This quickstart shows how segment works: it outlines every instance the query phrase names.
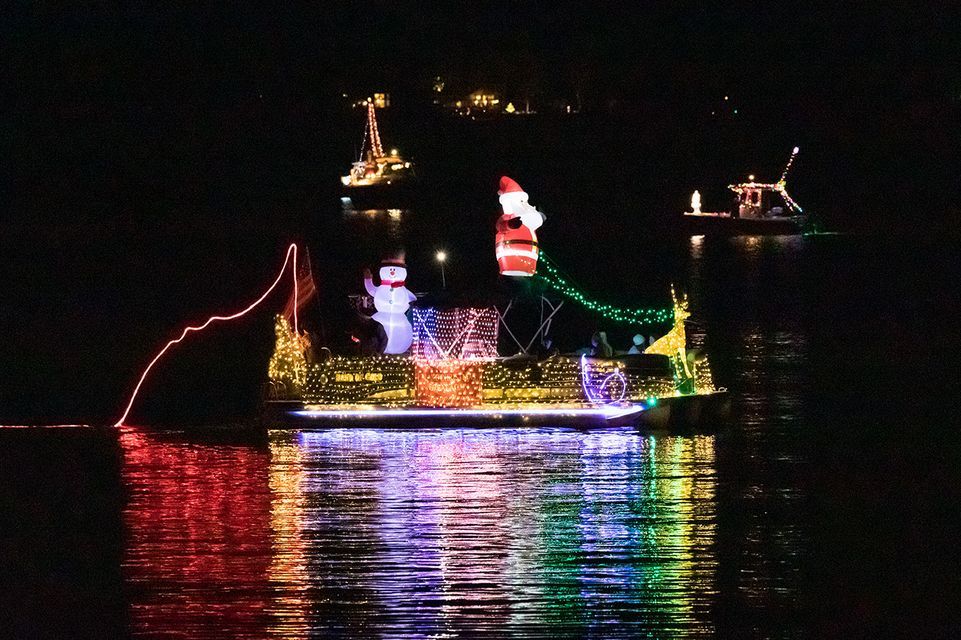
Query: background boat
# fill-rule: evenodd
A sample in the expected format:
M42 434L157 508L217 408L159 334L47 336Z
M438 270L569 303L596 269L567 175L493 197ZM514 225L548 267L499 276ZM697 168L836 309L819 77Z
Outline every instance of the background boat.
M413 165L409 160L402 157L396 148L390 149L389 153L385 153L382 143L376 117L374 100L368 99L366 103L367 116L363 141L359 160L353 163L347 175L340 177L343 188L343 197L348 198L355 208L402 208L410 205L411 187L416 177Z
M729 185L728 189L734 193L734 200L731 211L706 212L701 210L701 195L695 190L691 200L691 211L685 211L683 217L685 232L691 235L795 235L803 232L807 229L808 217L800 206L788 193L786 187L786 177L799 151L799 147L795 147L777 182L771 183L756 182L754 175L750 175L747 182Z

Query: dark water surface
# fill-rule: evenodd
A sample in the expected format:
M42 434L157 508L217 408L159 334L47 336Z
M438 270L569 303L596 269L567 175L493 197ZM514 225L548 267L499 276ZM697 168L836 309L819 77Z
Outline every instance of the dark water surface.
M939 550L956 542L949 514L959 500L956 432L941 400L958 396L950 349L957 344L955 301L937 279L958 276L949 246L910 251L857 238L694 239L678 260L692 300L691 341L712 353L716 381L732 390L735 419L716 433L681 435L624 430L500 429L271 431L265 438L193 436L189 427L167 432L134 426L107 433L92 429L0 430L0 496L4 523L2 621L6 637L452 637L481 635L524 637L946 637L956 631L959 580Z

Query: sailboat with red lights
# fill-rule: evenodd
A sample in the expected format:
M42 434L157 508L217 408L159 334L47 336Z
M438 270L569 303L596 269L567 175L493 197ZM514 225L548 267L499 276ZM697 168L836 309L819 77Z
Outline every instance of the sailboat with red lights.
M352 164L348 174L341 177L345 197L355 201L363 201L381 197L389 200L406 194L415 177L413 162L403 158L395 147L385 154L376 117L374 101L368 97L366 101L366 121L364 135L359 159Z

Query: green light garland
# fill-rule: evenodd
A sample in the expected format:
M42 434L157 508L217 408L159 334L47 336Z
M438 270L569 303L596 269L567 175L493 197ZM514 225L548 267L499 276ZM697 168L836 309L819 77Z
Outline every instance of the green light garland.
M549 286L568 298L613 321L644 325L670 323L674 320L673 310L669 308L633 308L622 308L606 304L602 304L588 298L564 278L543 252L540 252L540 262L547 274L538 272L537 276Z

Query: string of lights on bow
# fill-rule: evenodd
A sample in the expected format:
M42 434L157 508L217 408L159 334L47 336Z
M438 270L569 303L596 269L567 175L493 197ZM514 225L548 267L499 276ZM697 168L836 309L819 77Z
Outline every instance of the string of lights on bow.
M669 323L673 320L673 311L669 308L627 308L598 302L590 298L572 284L561 274L559 269L543 251L540 254L540 261L544 269L538 271L537 276L549 286L566 297L599 314L610 320L638 325L645 325Z
M787 175L799 151L799 147L795 146L792 151L792 153L779 179L778 183L785 183Z

